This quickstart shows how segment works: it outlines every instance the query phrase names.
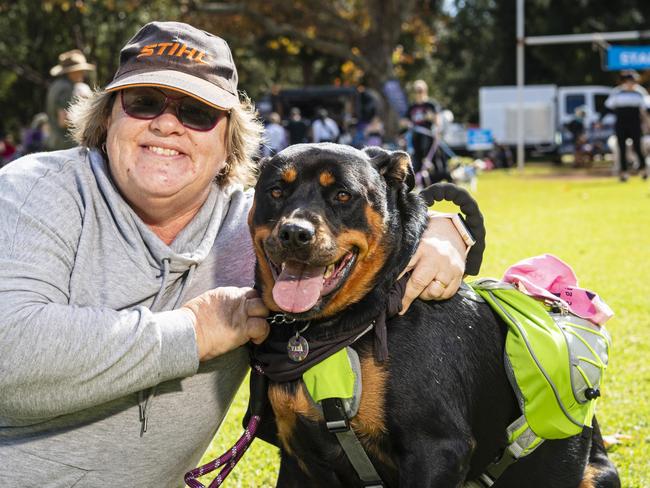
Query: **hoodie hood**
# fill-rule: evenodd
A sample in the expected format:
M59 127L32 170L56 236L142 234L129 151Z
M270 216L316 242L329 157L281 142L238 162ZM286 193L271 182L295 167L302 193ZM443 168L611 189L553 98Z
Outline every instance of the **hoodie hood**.
M191 266L199 264L205 259L213 245L219 229L227 212L232 193L241 187L234 185L223 188L214 183L206 201L197 214L170 245L165 244L140 218L124 199L113 182L107 162L98 150L90 150L91 167L104 200L113 216L114 225L126 244L133 250L144 252L151 268L158 273L164 268L166 260L169 267L170 281L174 280L175 275L186 273Z

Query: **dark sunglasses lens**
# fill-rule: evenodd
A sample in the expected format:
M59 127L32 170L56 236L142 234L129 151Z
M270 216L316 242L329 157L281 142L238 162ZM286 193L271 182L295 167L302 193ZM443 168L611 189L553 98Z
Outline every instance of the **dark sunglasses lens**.
M178 114L182 124L189 128L203 131L212 129L216 125L221 115L221 111L188 97L181 102L178 108Z
M165 97L163 93L156 90L148 89L128 89L123 91L123 103L125 112L129 115L138 118L153 118L159 115L164 109L165 101Z

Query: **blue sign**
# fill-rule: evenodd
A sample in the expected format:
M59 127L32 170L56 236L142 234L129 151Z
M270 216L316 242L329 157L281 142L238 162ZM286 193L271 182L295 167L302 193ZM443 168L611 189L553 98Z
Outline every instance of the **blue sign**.
M476 151L487 150L492 149L493 145L493 140L492 131L488 129L478 129L472 128L467 130L467 149L472 151Z
M614 71L629 69L641 70L642 69L650 69L650 45L646 46L610 46L607 50L607 70Z

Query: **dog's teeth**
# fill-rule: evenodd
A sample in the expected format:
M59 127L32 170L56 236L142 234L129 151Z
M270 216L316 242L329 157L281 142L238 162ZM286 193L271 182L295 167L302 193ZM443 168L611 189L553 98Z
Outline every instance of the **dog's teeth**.
M282 262L281 267L281 271L285 271L284 270L286 266L286 262Z
M326 269L324 276L325 279L329 278L333 273L335 268L335 264L330 264Z

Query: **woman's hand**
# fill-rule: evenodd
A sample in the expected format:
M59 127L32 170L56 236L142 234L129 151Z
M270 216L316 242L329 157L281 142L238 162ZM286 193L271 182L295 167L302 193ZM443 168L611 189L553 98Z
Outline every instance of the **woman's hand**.
M182 308L192 314L196 333L199 361L209 360L236 348L250 341L259 344L266 338L269 332L269 326L265 319L270 312L263 303L256 290L250 288L222 287L208 291L189 301Z
M409 271L413 271L407 283L400 314L404 314L413 301L418 297L424 300L437 299L447 299L454 295L460 286L465 270L465 263L466 245L450 219L444 218L430 218L429 223L420 241L418 248L400 277Z

